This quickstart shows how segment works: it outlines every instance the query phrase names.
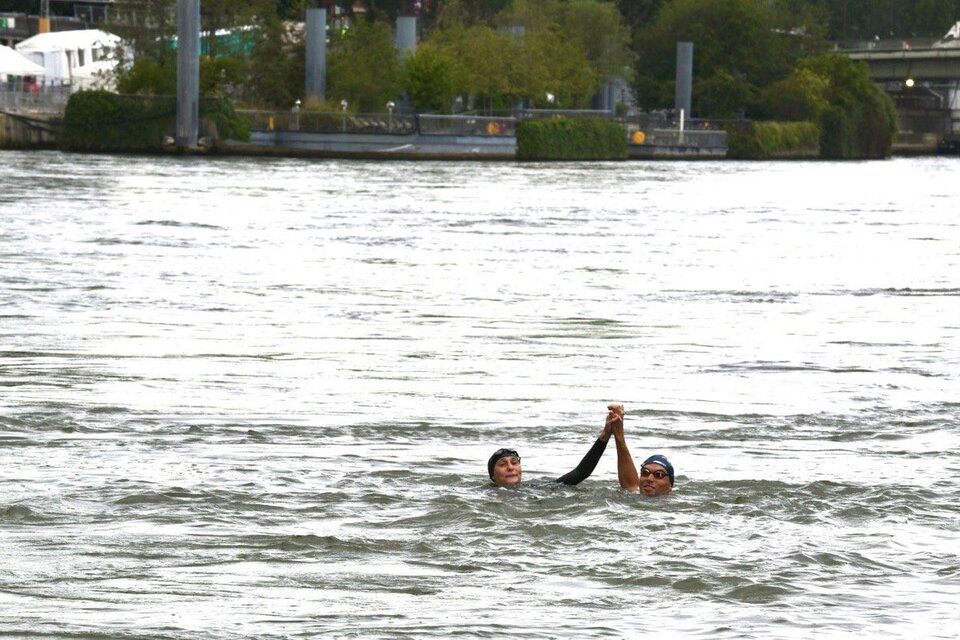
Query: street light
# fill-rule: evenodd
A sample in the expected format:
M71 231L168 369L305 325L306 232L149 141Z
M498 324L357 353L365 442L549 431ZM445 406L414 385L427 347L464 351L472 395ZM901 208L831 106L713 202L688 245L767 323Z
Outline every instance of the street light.
M293 119L291 127L291 130L298 131L300 127L300 108L301 102L298 98L293 105L292 111L293 115Z
M346 133L346 113L348 106L348 102L346 99L342 99L340 103L341 108L342 112L342 131Z
M392 131L392 117L393 111L395 107L395 102L391 100L386 103L386 107L388 111L388 131Z

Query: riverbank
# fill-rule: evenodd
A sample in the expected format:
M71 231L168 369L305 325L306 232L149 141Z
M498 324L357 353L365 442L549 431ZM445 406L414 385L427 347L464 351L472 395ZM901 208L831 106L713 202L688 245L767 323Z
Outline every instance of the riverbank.
M41 114L25 112L0 111L0 149L47 149L56 147L59 134L62 128L62 115Z
M413 160L483 160L500 161L516 159L516 138L512 124L508 126L504 118L467 118L470 128L447 117L434 117L422 131L419 127L396 125L397 132L373 130L309 131L293 127L288 121L269 120L274 129L263 127L252 131L249 143L222 139L216 136L205 138L192 153L211 153L258 156ZM647 130L642 137L634 135L640 128L634 127L628 145L628 158L635 160L670 160L727 159L727 146L725 132L660 128ZM0 149L44 149L57 148L63 122L62 114L55 113L18 112L7 110L0 112ZM921 137L907 134L893 143L892 156L939 156L937 137L929 135ZM160 142L156 153L178 152L173 146ZM792 155L770 159L816 159L816 155Z

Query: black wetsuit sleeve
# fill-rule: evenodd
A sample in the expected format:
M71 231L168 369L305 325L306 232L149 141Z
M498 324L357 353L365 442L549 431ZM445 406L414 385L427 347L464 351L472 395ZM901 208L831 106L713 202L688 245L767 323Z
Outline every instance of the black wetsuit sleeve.
M598 438L591 448L586 454L575 469L558 478L555 482L570 485L574 485L578 484L589 477L593 472L606 448L607 442Z

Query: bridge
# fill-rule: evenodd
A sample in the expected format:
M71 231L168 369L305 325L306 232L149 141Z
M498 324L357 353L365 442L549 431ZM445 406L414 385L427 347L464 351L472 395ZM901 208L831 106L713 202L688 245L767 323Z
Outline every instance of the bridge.
M897 108L900 132L893 149L897 153L928 153L944 141L960 140L960 39L955 37L941 41L911 43L900 41L893 43L876 42L845 51L851 59L866 62L871 79L891 96Z

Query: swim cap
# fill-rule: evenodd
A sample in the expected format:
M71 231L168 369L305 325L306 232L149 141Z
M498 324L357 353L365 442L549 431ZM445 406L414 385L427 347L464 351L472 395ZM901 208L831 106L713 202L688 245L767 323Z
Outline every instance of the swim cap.
M516 450L505 448L500 448L490 458L488 462L488 472L492 481L493 477L493 472L497 461L502 458L508 456L520 457Z
M668 475L671 486L674 486L674 469L672 465L665 456L659 454L655 454L646 459L641 466L645 466L651 463L659 464L664 467Z

